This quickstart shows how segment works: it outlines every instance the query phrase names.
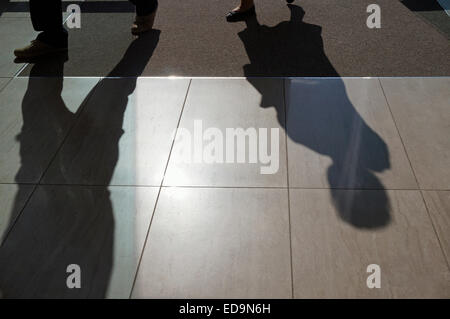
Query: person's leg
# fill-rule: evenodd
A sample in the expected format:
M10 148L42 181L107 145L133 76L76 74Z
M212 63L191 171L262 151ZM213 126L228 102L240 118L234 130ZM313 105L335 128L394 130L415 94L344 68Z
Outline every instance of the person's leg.
M67 50L68 42L68 35L62 24L62 7L61 0L30 0L30 12L33 28L37 31L41 31L35 40L28 46L14 50L14 54L19 60L20 63L23 59L27 60L36 58L45 55Z
M158 5L158 0L130 0L136 7L136 19L131 29L132 34L137 35L141 34L148 31L152 29L154 22Z
M30 13L33 26L36 31L41 31L41 32L36 39L48 45L60 48L67 48L68 36L67 32L63 26L62 13L62 5L61 0L30 0Z

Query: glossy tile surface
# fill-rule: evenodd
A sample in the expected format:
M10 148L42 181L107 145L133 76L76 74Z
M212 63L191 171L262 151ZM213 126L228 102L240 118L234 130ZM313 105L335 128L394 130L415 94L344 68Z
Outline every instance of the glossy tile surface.
M378 79L354 78L349 79L305 78L194 79L121 77L126 71L140 73L153 49L144 37L133 41L118 64L114 57L103 65L117 64L109 74L115 78L61 78L67 65L63 60L55 59L31 65L26 69L35 77L14 79L1 90L7 78L0 78L0 237L8 234L0 248L0 297L118 298L272 298L450 298L450 262L450 200L446 174L448 144L446 119L447 79L391 79L383 87ZM278 153L269 148L272 162L278 169L272 174L262 174L261 168L266 168L259 151L256 163L249 163L249 150L256 145L246 136L246 163L210 163L216 155L212 138L223 137L223 155L226 160L227 129L241 128L245 136L254 128L259 142L261 128L278 129ZM192 139L188 148L194 155L199 141L201 161L182 163L185 144L174 138L177 126ZM81 289L67 289L68 265L81 266ZM381 288L369 289L367 266L377 264L381 270ZM57 77L37 77L43 70ZM422 188L418 190L410 159Z
M104 79L97 85L78 122L50 167L48 174L43 178L45 183L96 185L160 185L171 147L174 133L176 128L187 91L189 80L150 79L122 78L120 79Z
M419 191L387 191L385 195L375 190L358 191L354 190L337 190L330 196L330 190L291 190L290 198L294 285L294 296L298 298L450 298L450 273ZM372 272L367 273L367 267L373 264L379 265L381 287L369 289L367 285L367 279ZM378 214L383 214L379 202L384 195L388 199L389 223L381 226L375 222ZM344 208L336 203L336 198L346 199ZM347 220L365 220L367 223L351 224Z
M0 91L5 87L10 80L10 78L0 78Z
M424 191L423 195L435 228L441 244L450 265L450 191Z
M414 170L421 188L428 189L450 189L450 89L450 78L417 78L393 79L380 79L398 128L403 140Z
M35 193L10 234L0 249L0 285L5 298L128 298L130 293L140 255L151 218L158 190L157 188L85 187L40 186ZM68 265L79 265L81 272L81 289L69 289L65 283L71 272L66 272Z
M291 285L287 196L286 190L266 189L210 189L188 188L164 188L161 193L133 292L133 298L291 298Z
M381 89L378 79L298 79L286 80L287 121L288 131L289 180L291 187L314 188L399 188L408 189L417 187L413 174Z
M179 133L173 149L164 184L171 186L254 186L275 187L286 186L287 175L286 170L285 136L284 129L284 109L282 79L243 79L212 79L202 80L193 79L181 121L179 127L188 134ZM238 147L238 139L231 136L236 129L242 129L246 131L238 136L245 139L246 150L239 152ZM250 160L252 144L255 148L254 159ZM242 162L238 162L238 153L243 156ZM261 153L270 157L264 164L265 157ZM250 138L244 136L249 133Z
M85 99L98 80L94 78L89 79L81 78L36 78L14 78L0 93L0 182L4 183L19 182L30 182L35 183L39 180L74 123Z

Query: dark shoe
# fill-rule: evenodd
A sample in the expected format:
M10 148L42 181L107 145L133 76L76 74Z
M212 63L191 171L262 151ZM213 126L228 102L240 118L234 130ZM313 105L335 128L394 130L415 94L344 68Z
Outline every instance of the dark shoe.
M226 20L229 22L233 22L244 21L251 17L256 15L255 5L249 9L245 11L230 11L226 16Z
M148 31L152 30L153 27L156 14L156 10L154 12L146 16L136 16L135 22L134 22L132 26L131 31L133 35L139 35Z
M31 59L51 54L67 51L67 48L54 47L43 42L39 40L33 40L29 45L23 48L18 49L14 50L14 55L19 59Z

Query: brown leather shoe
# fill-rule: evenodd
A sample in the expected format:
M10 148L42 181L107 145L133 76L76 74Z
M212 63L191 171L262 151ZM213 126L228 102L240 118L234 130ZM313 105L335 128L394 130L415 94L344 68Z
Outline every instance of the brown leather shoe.
M67 48L54 47L43 42L39 40L33 40L28 46L14 50L14 54L17 58L22 59L29 59L38 57L50 54L62 52L67 51Z
M146 16L136 16L135 22L132 26L131 31L133 35L138 35L146 32L151 30L153 27L154 22L156 14L156 11Z

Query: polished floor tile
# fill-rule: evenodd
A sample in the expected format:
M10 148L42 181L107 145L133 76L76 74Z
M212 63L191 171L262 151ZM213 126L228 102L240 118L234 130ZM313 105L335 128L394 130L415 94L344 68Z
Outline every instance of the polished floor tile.
M7 18L2 16L0 19L0 38L2 41L2 48L0 52L0 76L13 76L22 68L24 64L18 64L14 63L14 55L13 53L14 49L28 45L36 36L36 32L34 31L29 18Z
M260 79L223 79L193 80L190 89L174 146L164 181L165 186L253 186L278 187L287 185L284 121L284 109L282 80L276 79L258 78ZM238 139L230 134L239 128L249 135L240 134ZM242 152L238 145L245 145ZM239 163L237 155L243 155Z
M403 191L355 190L303 190L290 190L290 199L294 287L295 298L450 298L450 273L442 251L423 202L420 191L410 190ZM367 280L372 273L367 273L367 267L373 264L379 265L381 287L368 289ZM380 215L386 215L384 224L380 224Z
M0 93L1 91L7 84L11 79L12 78L0 78Z
M59 77L45 78L14 78L0 93L0 182L4 183L19 182L29 182L34 183L38 181L49 164L75 120L77 112L90 91L99 79L71 78L63 79ZM36 63L35 67L40 68Z
M119 79L104 79L97 85L78 122L51 165L42 183L97 185L160 185L168 158L174 135L187 91L189 80L151 79L123 78Z
M287 191L278 189L234 189L164 188L161 192L133 291L132 298L291 298L291 282Z
M397 79L393 78L381 79L382 85L404 143L407 152L421 188L428 189L450 189L450 89L450 78L409 78Z
M0 185L0 246L8 231L22 210L32 191L35 186L29 185L1 184Z
M447 260L450 265L450 191L424 191L423 195L435 228L441 244L446 254Z
M377 79L363 79L296 79L286 80L286 88L289 179L290 187L315 188L372 188L376 189L391 188L413 189L417 187L413 174L379 83Z
M0 288L5 298L129 298L139 259L150 222L159 188L101 187L39 186L11 232L0 249ZM69 289L65 283L70 274L66 272L68 265L79 265L81 272L81 289Z

